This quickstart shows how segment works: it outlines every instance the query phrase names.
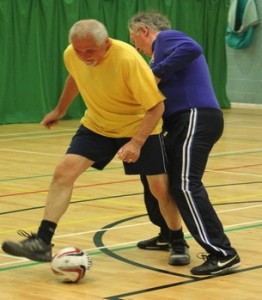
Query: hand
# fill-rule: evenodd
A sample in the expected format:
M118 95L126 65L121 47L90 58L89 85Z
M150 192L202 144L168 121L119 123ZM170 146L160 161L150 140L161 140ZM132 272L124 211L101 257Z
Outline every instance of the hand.
M57 124L58 124L58 122L60 118L59 114L55 111L51 111L51 112L47 114L41 122L40 124L49 129L53 126Z
M118 150L118 158L125 162L129 163L133 163L137 161L140 155L141 146L137 143L131 140Z

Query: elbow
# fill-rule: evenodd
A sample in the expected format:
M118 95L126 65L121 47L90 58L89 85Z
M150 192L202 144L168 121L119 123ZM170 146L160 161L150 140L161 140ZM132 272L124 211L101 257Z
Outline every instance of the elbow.
M164 103L165 102L160 102L158 105L159 109L158 107L159 115L161 116L161 118L164 113L165 108Z
M163 114L165 109L164 102L162 101L160 102L150 109L147 111L149 112L154 115L155 115L156 118L161 118Z
M195 54L195 58L199 57L200 56L204 53L202 47L200 45L196 44L194 54Z

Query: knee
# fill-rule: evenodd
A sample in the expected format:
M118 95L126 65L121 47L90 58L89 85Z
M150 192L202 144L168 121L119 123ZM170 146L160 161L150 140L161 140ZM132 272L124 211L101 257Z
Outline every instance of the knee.
M162 175L157 175L149 178L148 182L149 184L149 188L151 192L158 201L164 202L168 202L170 199L171 198L169 190L169 185L168 178L166 174Z
M151 192L158 201L159 202L164 203L162 204L169 202L171 198L168 187L167 186L159 185L153 185L151 188L150 186Z
M74 182L75 179L74 178L72 172L70 172L70 168L69 170L64 163L61 163L57 165L54 172L52 182L63 184L69 184L73 182Z

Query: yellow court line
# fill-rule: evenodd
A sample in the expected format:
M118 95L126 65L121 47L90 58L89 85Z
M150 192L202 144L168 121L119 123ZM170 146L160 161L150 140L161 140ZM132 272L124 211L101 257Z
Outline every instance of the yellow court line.
M15 191L29 193L36 192L37 194L37 190L26 189L18 188L3 186L0 185L0 190L6 190L10 191L8 190ZM41 192L41 191L38 193L47 193L45 192ZM47 191L47 188L46 189Z
M68 225L80 223L85 222L92 222L100 220L117 219L121 217L137 216L138 215L142 214L146 214L146 211L144 210L142 211L138 211L126 213L116 214L108 216L90 217L80 219L72 221L60 222L59 225L60 227L64 225ZM233 209L225 210L217 213L225 213L233 211L238 211L246 209L250 209L258 207L261 207L262 205L257 205L253 206L250 206ZM8 234L9 233L13 233L17 231L17 230L12 229L14 230L2 231L0 231L0 235ZM37 229L34 227L27 227L23 229L26 231L31 231Z
M117 221L117 218L122 217L136 216L137 215L144 214L146 213L145 210L143 211L138 211L134 212L117 214L108 216L93 217L88 217L83 219L79 219L74 221L59 222L59 227L61 227L63 225L68 225L80 223L85 222L95 221L99 220L116 219ZM11 229L13 230L1 231L0 230L0 235L3 235L9 233L13 233L17 231L17 229ZM22 230L29 231L36 230L36 227L27 227Z
M212 200L213 205L214 204L230 200L236 200L249 198L256 197L261 197L262 195L262 193L258 194L252 194L234 197L218 199L219 200ZM9 190L22 192L29 193L36 192L37 194L37 191L33 190L17 188L2 186L0 186L0 190ZM86 197L82 196L73 195L72 197L72 201L73 199L82 200L88 200ZM39 194L47 194L47 191L40 191ZM208 189L208 186L205 187Z
M262 195L262 193L258 194L241 195L234 197L224 198L217 200L211 200L212 204L220 203L236 200L244 199L248 199L257 197L261 197ZM234 204L233 202L232 204Z

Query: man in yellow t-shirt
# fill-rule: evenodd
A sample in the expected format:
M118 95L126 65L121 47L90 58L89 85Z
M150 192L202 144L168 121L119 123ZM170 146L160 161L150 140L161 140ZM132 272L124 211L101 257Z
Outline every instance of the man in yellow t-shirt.
M126 174L141 174L146 175L151 191L158 200L164 217L170 229L175 230L181 229L181 218L176 206L169 193L165 154L161 132L162 126L162 116L164 109L163 96L158 90L154 76L146 62L133 47L123 42L109 38L107 31L103 24L95 20L81 20L74 24L69 33L70 44L64 52L64 61L69 73L62 93L56 108L43 118L42 125L49 128L56 124L65 114L68 108L79 92L87 107L79 128L73 138L64 158L56 168L47 197L44 215L37 234L29 235L23 231L19 233L26 235L26 239L19 242L6 241L2 244L2 248L7 254L26 257L32 260L41 261L50 261L52 257L51 251L52 247L51 241L59 220L68 208L75 180L88 168L92 167L102 170L113 158L117 154L123 163Z

